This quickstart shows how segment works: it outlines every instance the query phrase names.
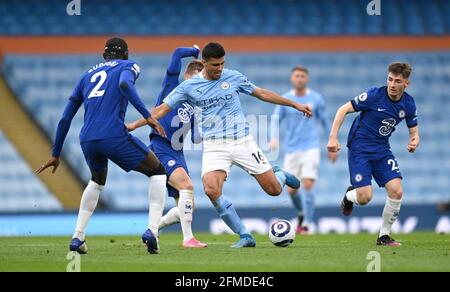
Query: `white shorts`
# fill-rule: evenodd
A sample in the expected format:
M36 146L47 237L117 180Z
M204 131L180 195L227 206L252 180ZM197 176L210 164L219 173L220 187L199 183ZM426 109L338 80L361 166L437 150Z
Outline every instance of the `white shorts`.
M318 177L318 171L320 160L320 149L315 148L304 151L290 153L285 155L284 164L284 169L294 175L300 179L311 179L316 180Z
M204 140L203 145L202 170L202 177L206 173L218 170L226 171L227 177L233 164L238 166L252 175L258 175L269 171L272 167L256 143L251 135L237 139Z

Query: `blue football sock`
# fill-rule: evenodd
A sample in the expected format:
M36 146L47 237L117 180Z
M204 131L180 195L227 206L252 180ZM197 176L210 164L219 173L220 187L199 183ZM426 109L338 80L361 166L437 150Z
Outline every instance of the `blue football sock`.
M285 171L280 170L275 172L275 177L276 175L277 179L279 182L282 188L284 188L284 187L286 183L286 176L284 172Z
M222 219L230 228L234 232L241 236L250 234L249 233L246 228L242 223L240 218L231 202L228 201L224 195L222 195L213 203L218 213Z
M313 192L304 190L303 193L303 197L302 202L304 213L304 225L307 225L313 223L313 219L315 208L315 198Z
M292 202L294 206L297 210L300 216L300 213L304 214L303 213L303 209L301 196L300 196L299 192L297 192L293 195L290 195Z

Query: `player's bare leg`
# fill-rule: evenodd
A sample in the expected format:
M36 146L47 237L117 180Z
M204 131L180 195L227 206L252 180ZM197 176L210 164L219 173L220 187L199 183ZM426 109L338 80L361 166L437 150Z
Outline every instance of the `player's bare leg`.
M149 195L149 217L148 228L142 236L142 240L147 246L148 252L152 254L159 253L158 234L158 228L165 204L167 178L165 169L155 155L151 152L149 152L146 159L136 168L134 170L144 174L150 178L150 183L148 195Z
M355 189L354 187L350 186L347 190L341 203L341 209L344 216L348 216L352 214L354 204L359 205L365 205L369 203L371 201L372 197L372 188L369 184L368 186L360 187Z
M242 223L240 218L231 202L222 194L223 185L227 175L225 171L219 170L208 172L203 175L203 183L205 192L210 199L217 211L219 215L232 231L240 236L240 240L232 246L234 248L249 247L253 247L257 244L253 237Z
M176 200L177 206L173 208L163 217L161 219L159 226L160 228L167 225L166 222L172 224L180 222L183 234L183 247L188 248L200 248L207 247L207 244L198 241L194 236L192 230L192 222L194 207L194 186L189 176L184 168L180 167L174 170L169 178L169 185L170 185L179 191L179 196Z
M285 185L292 188L296 189L300 188L300 181L296 177L276 166L272 169L267 171L261 174L255 175L254 176L264 191L268 194L272 196L277 196L281 194L282 190Z
M87 253L87 246L85 240L85 230L90 219L97 205L101 191L103 190L106 181L107 175L107 171L106 167L103 171L97 172L91 171L91 180L88 184L83 193L81 200L75 231L69 248L71 251L75 251L81 254Z
M397 247L401 245L392 238L390 236L391 229L398 217L400 210L403 193L402 182L400 178L396 178L386 183L385 187L387 191L387 198L383 212L382 218L383 218L382 224L377 242L377 245L384 245L388 246Z

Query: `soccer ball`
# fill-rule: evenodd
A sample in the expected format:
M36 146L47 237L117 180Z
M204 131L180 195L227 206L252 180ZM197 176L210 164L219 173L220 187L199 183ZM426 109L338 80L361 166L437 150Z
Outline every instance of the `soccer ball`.
M292 224L288 221L283 219L278 219L271 224L269 232L269 238L274 245L280 247L286 247L292 244L295 238L295 229Z

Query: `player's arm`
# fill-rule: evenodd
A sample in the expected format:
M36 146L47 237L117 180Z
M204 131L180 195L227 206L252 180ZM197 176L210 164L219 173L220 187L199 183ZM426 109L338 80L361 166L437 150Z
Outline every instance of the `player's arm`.
M338 137L339 131L342 125L347 114L355 112L355 110L351 102L348 102L342 106L337 110L331 129L329 139L327 146L329 152L336 152L340 150L340 145L338 139Z
M157 122L157 120L163 117L169 113L172 110L167 104L163 103L162 104L154 108L151 112L151 114L150 119L151 119ZM148 120L143 118L142 118L130 123L126 124L128 131L132 131L148 124Z
M181 61L183 58L190 57L198 58L198 57L200 50L195 44L193 47L180 47L176 49L175 50L172 55L171 60L167 69L167 73L173 75L178 75L181 71L182 64Z
M301 112L304 113L305 116L309 118L312 116L312 112L311 108L307 105L306 105L299 103L294 102L277 94L276 93L269 90L257 87L256 87L254 91L250 94L256 97L261 100L267 102L274 104L292 107Z
M155 129L161 136L166 137L165 131L158 121L152 117L150 113L146 108L144 104L138 94L136 88L134 84L135 80L135 76L133 74L131 70L125 70L120 74L119 84L120 90L123 96L129 100L130 102L138 111L144 118L145 122L151 127Z
M420 139L418 126L414 126L416 127L409 128L409 144L407 145L407 149L410 153L414 153L416 150L420 142Z
M47 168L51 166L53 167L52 173L56 173L55 172L59 165L60 161L59 159L65 139L70 128L71 123L74 117L82 103L79 99L73 97L69 99L62 116L58 124L56 134L54 145L53 144L52 156L47 162L39 167L35 172L35 173L39 174Z

